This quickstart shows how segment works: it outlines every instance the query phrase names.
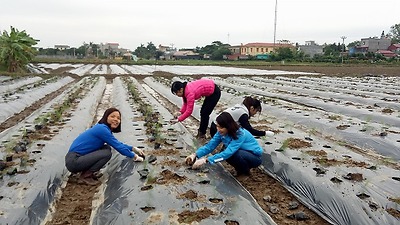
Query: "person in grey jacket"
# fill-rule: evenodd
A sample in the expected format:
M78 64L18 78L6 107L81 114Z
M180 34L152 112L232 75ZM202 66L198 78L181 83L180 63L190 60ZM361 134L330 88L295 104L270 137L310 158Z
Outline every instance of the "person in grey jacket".
M263 150L258 142L250 132L242 128L236 123L228 112L222 112L216 119L216 127L218 131L208 143L200 148L194 153L186 157L186 164L191 165L193 169L197 169L206 163L213 164L224 160L235 168L236 172L236 176L246 175L250 175L250 169L257 167L262 163L261 157ZM223 151L210 156L206 156L213 151L221 142L227 147Z
M240 126L249 131L252 135L257 136L271 136L274 134L270 131L261 131L253 128L249 122L250 117L254 116L257 113L261 113L262 108L261 103L258 99L248 96L244 98L243 102L227 109L223 112L228 112L232 117ZM210 133L211 137L215 135L217 132L217 130L215 122L212 122L210 126Z

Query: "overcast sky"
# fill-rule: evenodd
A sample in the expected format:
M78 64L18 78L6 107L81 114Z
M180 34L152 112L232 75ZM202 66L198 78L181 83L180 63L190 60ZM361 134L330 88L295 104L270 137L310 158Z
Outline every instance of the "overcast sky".
M215 41L219 41L233 45L245 44L251 42L274 42L275 7L276 0L140 0L33 0L1 0L0 7L0 31L9 30L12 25L20 31L24 30L34 38L40 40L38 47L53 47L57 44L64 44L73 47L80 47L84 42L105 43L110 42L119 43L120 47L134 50L141 44L151 42L155 45L172 45L178 48L186 48L203 47ZM400 0L277 0L276 40L288 40L293 43L304 44L305 41L314 40L318 44L343 42L340 37L345 36L345 44L368 37L380 36L382 32L388 33L391 26L400 23L400 16L398 12L400 5Z

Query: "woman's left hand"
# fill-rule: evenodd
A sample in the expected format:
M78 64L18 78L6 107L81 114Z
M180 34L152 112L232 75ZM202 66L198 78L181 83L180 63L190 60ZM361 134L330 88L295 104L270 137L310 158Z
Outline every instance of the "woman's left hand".
M142 162L145 160L137 154L135 154L134 159L135 162Z
M143 150L136 147L133 147L133 152L144 158L145 155Z
M171 124L175 124L179 122L177 119L171 119L170 122Z
M196 160L192 167L192 169L197 169L199 168L207 162L207 158L205 157L202 158L197 160Z

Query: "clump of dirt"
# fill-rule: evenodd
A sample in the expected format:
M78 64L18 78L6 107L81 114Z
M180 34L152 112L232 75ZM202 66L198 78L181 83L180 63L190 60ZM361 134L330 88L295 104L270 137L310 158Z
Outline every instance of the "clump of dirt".
M310 147L312 146L312 144L308 142L301 139L295 138L290 138L286 140L287 142L287 146L292 149L297 149L301 148Z
M351 180L359 182L363 180L363 175L360 173L349 173L345 176L343 177L346 179Z
M157 149L153 151L152 152L153 155L163 156L174 155L179 154L179 151L176 149Z
M326 151L322 150L309 150L305 152L308 154L314 156L327 156L327 155Z
M336 127L338 130L344 130L350 127L350 125L340 125Z
M386 108L382 110L382 113L388 113L389 114L394 112L395 111L389 108Z
M183 162L179 162L175 160L170 160L166 159L168 160L164 160L160 162L161 165L166 166L177 168L183 166L184 164Z
M160 173L161 177L160 177L155 181L159 184L168 184L172 183L175 184L179 184L187 180L188 179L184 176L179 175L167 169L165 170L164 170Z
M193 200L197 198L198 197L198 193L196 191L189 189L191 190L186 191L188 192L183 193L178 196L180 198L190 199Z
M179 217L177 222L190 224L195 221L198 222L211 216L216 215L216 213L206 207L205 208L197 210L198 211L192 211L186 210L178 214Z
M398 219L400 218L400 211L393 208L389 208L385 210L394 217Z
M326 157L315 157L317 158L313 158L313 161L322 165L323 166L330 166L345 165L349 167L354 167L369 168L370 166L370 165L364 162L359 162L349 159L345 160L329 159Z

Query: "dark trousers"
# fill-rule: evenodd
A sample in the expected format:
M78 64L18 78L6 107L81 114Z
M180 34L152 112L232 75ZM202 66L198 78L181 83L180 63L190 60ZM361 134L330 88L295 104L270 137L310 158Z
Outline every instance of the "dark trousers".
M217 128L215 123L213 121L210 126L210 136L213 137L217 132Z
M65 157L65 161L66 167L70 172L74 173L88 171L94 172L98 171L110 160L112 155L111 151L111 147L107 145L103 145L105 146L93 152L89 153L85 155L81 155L75 152L68 152L66 156Z
M221 92L218 86L215 83L215 88L213 94L212 94L209 96L205 97L205 99L201 108L200 113L200 122L199 133L203 134L207 134L206 133L208 126L210 115L214 109L218 102L220 98L221 94Z
M243 174L247 175L250 173L250 169L253 168L258 167L261 163L261 157L254 154L248 151L243 150L239 150L234 153L231 157L226 160L230 165L234 167L238 175Z

